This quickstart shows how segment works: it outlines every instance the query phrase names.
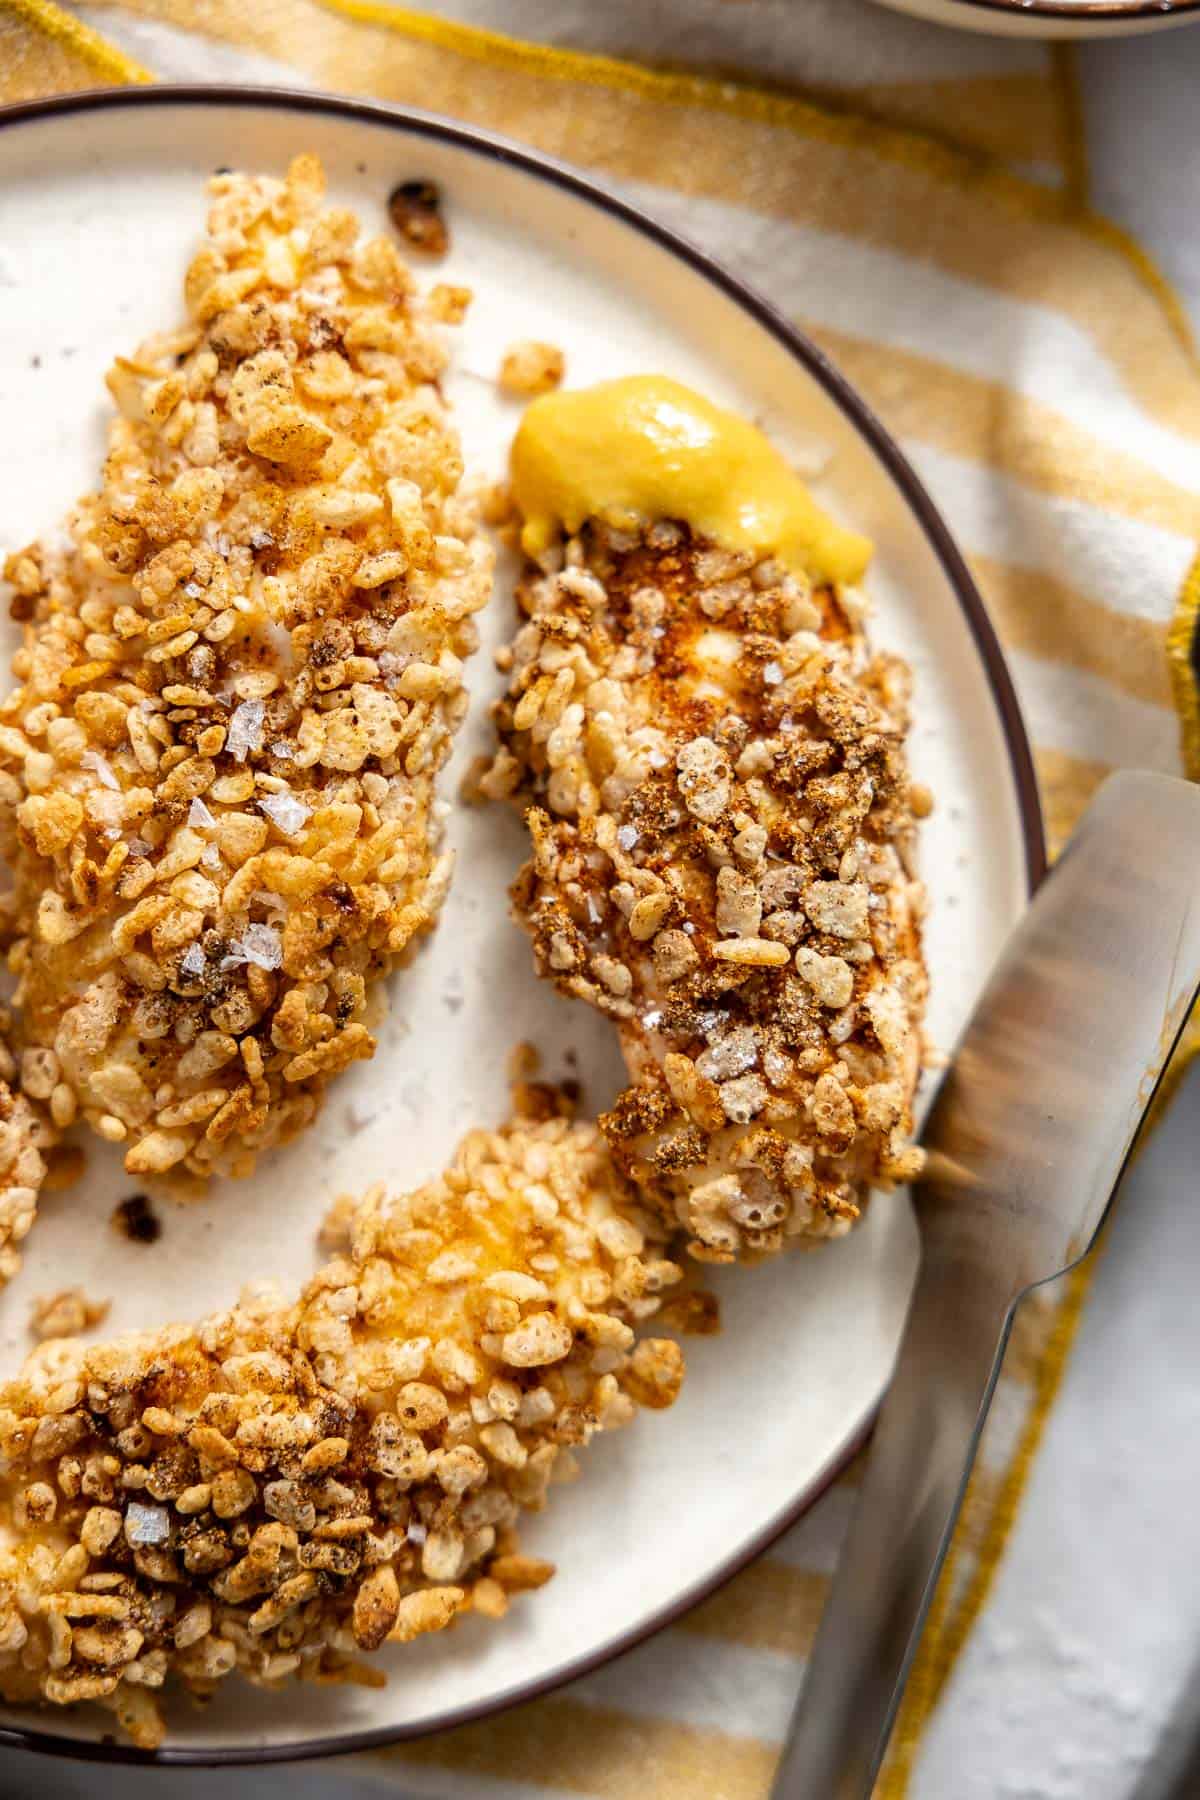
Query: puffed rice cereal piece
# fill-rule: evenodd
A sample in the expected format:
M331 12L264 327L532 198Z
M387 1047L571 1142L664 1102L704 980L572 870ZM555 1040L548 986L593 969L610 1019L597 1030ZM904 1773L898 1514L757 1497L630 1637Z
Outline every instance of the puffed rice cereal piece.
M53 1144L56 1135L41 1109L7 1080L0 1078L0 1284L13 1277L22 1262L19 1247L34 1222L39 1195L48 1171L43 1151Z
M104 1321L112 1303L107 1299L95 1300L83 1288L76 1286L34 1298L30 1310L29 1328L32 1336L38 1341L79 1336Z
M565 358L560 348L541 341L522 341L509 346L502 357L499 373L499 386L510 394L525 397L549 392L560 384L565 372Z

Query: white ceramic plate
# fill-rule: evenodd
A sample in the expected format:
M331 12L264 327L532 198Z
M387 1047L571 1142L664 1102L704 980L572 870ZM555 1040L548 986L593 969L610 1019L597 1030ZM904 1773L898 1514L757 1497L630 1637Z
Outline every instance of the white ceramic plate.
M1052 39L1117 37L1145 33L1200 20L1200 0L881 0L882 4L923 19L984 34Z
M562 345L573 384L640 369L668 372L761 419L785 446L832 453L818 491L880 547L872 579L880 641L906 653L918 675L913 762L940 800L923 840L934 904L929 935L935 1037L951 1042L1041 863L1041 835L1029 756L1002 662L973 587L933 508L887 436L819 356L767 308L688 247L565 171L482 134L369 105L256 91L147 89L73 98L0 116L0 551L54 527L68 504L96 478L106 412L102 375L112 355L178 318L181 275L203 219L205 177L220 164L280 171L299 149L320 153L335 197L379 230L395 182L427 176L443 187L454 245L435 275L468 283L478 294L449 380L470 465L500 474L518 414L491 383L503 346L527 335ZM472 1623L395 1657L396 1677L383 1692L299 1687L271 1696L230 1684L203 1714L181 1703L166 1758L248 1758L343 1750L471 1716L560 1681L655 1628L713 1587L799 1514L863 1437L887 1378L914 1268L914 1235L906 1200L890 1196L845 1243L723 1278L724 1335L689 1346L690 1379L680 1404L589 1450L585 1477L528 1527L528 1548L559 1563L559 1577L497 1627ZM165 1229L153 1248L131 1247L107 1226L113 1205L133 1187L115 1154L93 1140L82 1186L46 1204L20 1277L0 1298L0 1354L7 1369L22 1355L30 1296L74 1281L114 1300L110 1327L148 1325L226 1305L244 1281L270 1274L297 1285L314 1266L313 1230L333 1195L380 1178L413 1184L440 1168L465 1128L505 1116L507 1051L522 1037L544 1046L552 1073L575 1051L588 1106L605 1104L619 1077L610 1027L533 979L527 942L506 917L505 888L524 853L522 827L505 810L457 812L458 875L440 932L394 985L391 1017L375 1060L345 1075L309 1135L193 1208L157 1203ZM105 1716L6 1716L0 1741L98 1740ZM497 683L485 646L472 675L474 706L459 762L488 743L487 706ZM484 640L501 642L512 620L503 566Z

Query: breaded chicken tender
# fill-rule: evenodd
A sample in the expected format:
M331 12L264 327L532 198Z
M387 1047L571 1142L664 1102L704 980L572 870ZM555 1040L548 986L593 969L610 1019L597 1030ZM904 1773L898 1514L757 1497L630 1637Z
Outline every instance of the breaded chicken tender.
M368 989L433 921L449 875L434 781L466 706L461 672L490 583L491 555L460 492L463 460L437 386L446 358L439 325L462 314L466 292L437 287L423 297L390 241L360 238L353 214L323 207L323 175L314 157L298 157L285 181L231 174L214 179L207 239L185 276L188 323L116 361L107 381L117 406L101 488L74 508L65 547L38 543L7 560L25 639L13 662L18 685L0 709L0 847L16 878L9 923L23 1083L61 1128L81 1113L138 1174L246 1172L258 1151L306 1125L331 1077L375 1046L365 1015Z
M550 1482L572 1473L571 1448L631 1418L636 1406L669 1406L682 1381L683 1359L674 1340L634 1337L681 1272L662 1256L662 1226L639 1212L597 1129L558 1118L469 1135L443 1177L390 1202L378 1188L343 1213L347 1247L323 1267L296 1304L251 1292L230 1313L93 1347L69 1339L43 1345L0 1391L0 1694L12 1702L102 1702L142 1747L163 1737L156 1693L171 1676L202 1696L234 1670L268 1688L293 1675L317 1681L384 1678L357 1662L360 1653L441 1629L467 1610L498 1618L511 1592L542 1584L552 1568L519 1553L512 1528L520 1510L543 1505Z
M593 518L528 563L516 593L523 622L512 644L509 689L496 711L502 747L479 785L488 796L514 795L526 806L534 853L514 887L515 914L532 936L538 970L617 1024L632 1082L600 1122L621 1166L669 1224L685 1228L696 1256L715 1262L776 1251L789 1241L841 1235L859 1214L869 1187L911 1178L921 1161L910 1141L926 985L919 937L924 895L913 869L915 799L903 755L910 679L901 661L869 651L856 591L805 579L771 554L721 546L672 517L619 529Z

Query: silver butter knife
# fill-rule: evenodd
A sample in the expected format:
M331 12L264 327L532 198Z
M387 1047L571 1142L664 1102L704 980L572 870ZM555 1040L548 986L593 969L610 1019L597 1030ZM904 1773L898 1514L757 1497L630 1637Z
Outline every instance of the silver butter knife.
M867 1800L874 1785L978 1445L1017 1303L1028 1290L1078 1262L1094 1239L1200 984L1200 788L1163 776L1128 772L1110 778L1014 932L959 1045L925 1126L928 1172L914 1192L923 1256L894 1373L876 1427L865 1477L773 1790L774 1800Z

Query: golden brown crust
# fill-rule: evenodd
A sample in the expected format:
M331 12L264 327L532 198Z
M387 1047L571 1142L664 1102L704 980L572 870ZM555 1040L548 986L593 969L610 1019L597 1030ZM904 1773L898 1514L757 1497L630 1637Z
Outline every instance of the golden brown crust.
M82 1113L104 1137L122 1143L132 1172L246 1170L257 1151L305 1125L331 1077L374 1046L364 1015L367 989L433 920L448 876L433 781L466 705L460 674L489 585L491 560L459 491L462 459L436 385L445 360L438 321L461 313L462 295L436 289L424 300L390 242L360 239L353 215L322 206L323 177L314 157L297 158L285 182L234 175L215 178L207 241L186 274L189 324L116 363L108 381L117 405L102 488L75 508L67 549L34 544L7 563L26 637L13 665L20 684L0 709L0 842L15 875L10 963L17 976L26 1086L42 1095L57 1127Z
M34 1222L39 1195L46 1178L47 1168L43 1152L55 1139L38 1109L6 1080L0 1078L0 1282L10 1279L20 1265L19 1246Z
M503 746L479 788L525 801L535 851L513 890L516 912L533 937L538 969L617 1023L633 1081L601 1122L621 1166L709 1261L774 1251L788 1238L838 1235L857 1216L868 1186L911 1176L920 1158L908 1142L926 984L919 941L923 894L913 872L913 803L902 745L907 722L907 670L866 651L856 595L809 589L776 565L693 540L685 527L665 522L637 535L595 525L527 570L517 592L524 623L514 639L508 695L496 712Z
M444 1176L390 1203L377 1188L356 1208L339 1206L333 1234L345 1242L293 1305L260 1291L213 1319L91 1346L68 1340L44 1344L0 1396L0 1692L13 1701L103 1701L143 1746L163 1734L154 1692L172 1675L200 1694L234 1670L268 1687L291 1675L320 1680L371 1678L359 1655L442 1628L467 1609L499 1618L511 1593L542 1584L550 1566L520 1554L512 1530L520 1509L541 1506L549 1483L571 1473L571 1450L645 1406L669 1405L679 1390L683 1358L673 1340L633 1339L680 1271L662 1256L662 1229L638 1211L595 1128L556 1118L468 1136Z
M0 1284L10 1279L21 1265L20 1246L35 1220L39 1196L48 1179L47 1157L57 1144L57 1134L40 1100L23 1089L17 1066L9 1046L12 1035L12 1017L6 1008L0 1008Z

